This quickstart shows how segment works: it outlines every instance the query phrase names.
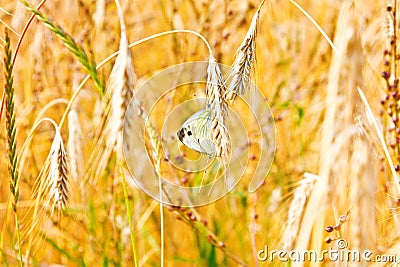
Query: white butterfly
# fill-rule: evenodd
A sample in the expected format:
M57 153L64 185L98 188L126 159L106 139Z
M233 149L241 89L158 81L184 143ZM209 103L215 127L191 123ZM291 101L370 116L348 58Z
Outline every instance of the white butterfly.
M194 114L185 121L177 133L179 140L188 147L200 153L205 154L211 157L211 156L215 155L215 148L210 134L211 116L211 110L207 108L199 111Z
M191 149L203 154L207 155L210 159L216 155L216 150L213 143L210 129L212 120L211 115L211 111L208 107L197 112L188 118L183 124L180 129L177 133L179 140L185 145ZM217 171L215 171L214 181L216 180L220 169L221 163L218 159L217 161ZM207 171L204 168L204 175L202 176L199 190L199 194L206 178L204 177ZM214 187L215 183L213 183L210 189L208 194L210 194Z

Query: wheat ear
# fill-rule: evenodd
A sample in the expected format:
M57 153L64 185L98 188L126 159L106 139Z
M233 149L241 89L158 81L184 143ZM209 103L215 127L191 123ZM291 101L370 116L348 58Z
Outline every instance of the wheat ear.
M105 100L107 106L103 120L105 124L104 130L101 134L99 143L105 144L104 152L99 150L95 152L91 162L96 169L94 171L95 176L98 177L102 174L106 167L109 159L113 151L117 153L117 158L122 162L123 154L123 139L132 129L132 124L133 115L128 110L128 106L132 98L136 81L136 76L132 62L132 58L126 33L126 28L123 19L122 13L119 9L121 32L119 52L107 83L106 88L106 95Z
M13 73L12 75L13 68L12 61L11 63L12 53L10 47L10 39L6 30L5 35L5 41L6 43L4 49L4 72L5 84L4 88L5 94L5 115L6 121L7 141L8 161L9 159L8 170L11 178L10 183L10 187L11 193L14 199L13 204L14 212L18 208L16 207L18 199L18 190L17 186L18 178L17 159L16 146L16 131L14 103Z
M41 122L48 121L55 127L55 135L49 153L43 166L38 176L35 181L33 188L33 201L32 212L27 213L25 220L28 226L23 233L24 239L29 239L27 250L26 260L28 260L33 247L37 248L41 234L44 225L49 223L51 218L59 220L62 213L68 205L72 192L72 185L76 179L70 171L70 162L58 125L52 119L44 118L37 123L32 129L36 129ZM53 218L54 212L56 216Z
M70 185L73 175L70 171L70 163L58 125L50 119L47 118L43 120L49 120L54 126L56 131L49 154L41 171L34 185L34 192L35 204L41 207L40 209L44 211L50 211L50 215L55 211L60 212L66 208L70 193Z
M224 95L224 98L227 103L230 104L236 99L237 95L241 95L245 94L248 90L250 85L250 76L254 71L254 67L256 63L256 46L257 26L259 19L261 7L263 6L264 0L260 4L256 12L253 16L250 26L245 37L243 41L237 50L235 59L231 70L228 74L226 79L228 82L227 90Z
M293 194L293 198L290 204L288 215L288 219L285 231L283 235L282 242L283 250L289 251L289 250L293 249L300 227L306 205L308 197L312 189L315 182L318 178L318 176L309 173L305 173L303 179L297 183L298 185Z
M72 37L68 34L58 25L57 25L41 12L30 4L30 3L25 0L22 0L23 4L25 5L26 9L33 13L39 20L45 24L47 28L48 28L57 35L64 44L67 49L72 52L79 61L86 69L93 80L99 93L102 95L104 94L104 83L101 77L98 75L95 62L89 58L82 46L78 45Z
M68 165L67 154L63 142L59 129L57 129L53 142L50 153L49 186L49 199L52 200L51 210L64 210L66 206L69 196L69 170Z
M5 104L5 111L7 139L8 165L8 170L10 177L10 189L13 200L12 205L15 217L15 229L19 254L20 265L23 265L22 257L19 226L19 221L17 213L17 204L19 195L18 184L19 177L18 170L18 159L16 149L16 121L15 123L16 116L14 108L13 68L12 58L12 54L10 46L11 42L7 30L5 30L4 62L4 75L5 83L4 90L5 96L4 100Z
M225 93L226 87L221 71L214 57L210 55L209 63L207 73L207 83L206 90L207 106L211 111L211 123L210 132L213 143L215 147L216 156L221 159L224 164L229 162L231 150L230 145L230 141L229 134L228 130L225 125L225 119L227 115L227 110L228 106L226 102L223 97Z

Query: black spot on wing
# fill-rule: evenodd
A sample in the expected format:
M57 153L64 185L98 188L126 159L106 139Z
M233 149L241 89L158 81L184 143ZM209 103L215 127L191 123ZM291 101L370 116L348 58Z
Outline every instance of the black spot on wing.
M183 142L183 138L185 137L185 133L183 128L181 129L177 132L177 135L180 141Z

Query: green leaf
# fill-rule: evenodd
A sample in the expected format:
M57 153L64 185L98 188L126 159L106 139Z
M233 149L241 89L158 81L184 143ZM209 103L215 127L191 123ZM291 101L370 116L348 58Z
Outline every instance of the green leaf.
M298 118L297 120L297 124L299 127L304 117L304 109L301 107L296 105L295 107L297 111Z

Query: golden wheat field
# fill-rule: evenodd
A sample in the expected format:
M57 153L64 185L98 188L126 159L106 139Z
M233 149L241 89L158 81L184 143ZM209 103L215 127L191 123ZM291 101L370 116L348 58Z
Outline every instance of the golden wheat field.
M0 134L0 266L399 266L400 260L400 153L399 30L398 1L236 0L162 0L138 1L132 0L18 1L0 0L1 89Z

